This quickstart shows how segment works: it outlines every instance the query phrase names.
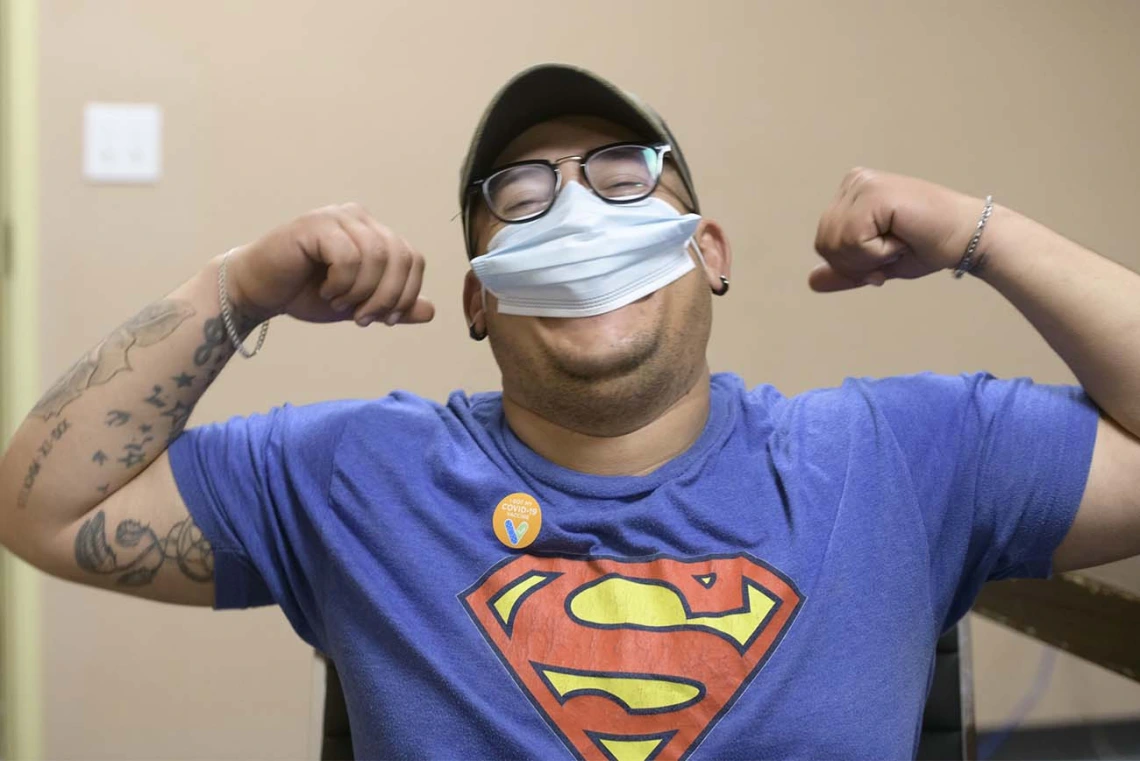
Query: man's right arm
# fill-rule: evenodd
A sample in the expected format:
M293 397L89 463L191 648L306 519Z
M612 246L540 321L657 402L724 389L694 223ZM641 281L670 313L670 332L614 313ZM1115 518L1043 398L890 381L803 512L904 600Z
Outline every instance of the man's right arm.
M0 462L0 543L42 570L75 581L156 599L191 604L210 604L213 599L213 551L192 520L176 486L165 450L183 429L195 404L235 352L222 320L218 286L219 256L188 282L128 320L83 356L50 388L21 425ZM363 324L397 315L393 321L422 322L432 318L432 304L418 298L423 269L423 258L354 204L315 211L234 252L226 268L239 333L245 337L259 322L279 313L323 323L351 319Z

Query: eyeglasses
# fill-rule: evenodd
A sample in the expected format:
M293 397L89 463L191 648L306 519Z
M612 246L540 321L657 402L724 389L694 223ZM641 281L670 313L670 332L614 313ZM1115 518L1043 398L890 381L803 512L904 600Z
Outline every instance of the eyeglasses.
M570 161L578 161L587 186L606 202L617 204L633 203L645 199L656 190L663 170L664 158L672 148L667 144L646 145L635 143L617 143L598 147L581 156L566 156L555 161L533 160L516 162L499 168L486 178L472 183L471 190L480 190L487 207L496 218L507 223L521 223L537 219L549 211L558 195L562 182L560 164Z

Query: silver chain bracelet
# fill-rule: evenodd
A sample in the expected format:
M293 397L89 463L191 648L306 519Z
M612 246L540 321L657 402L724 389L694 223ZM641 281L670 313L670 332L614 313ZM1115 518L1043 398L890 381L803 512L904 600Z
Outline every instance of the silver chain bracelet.
M232 249L223 256L219 269L218 282L222 321L232 345L243 357L248 359L253 357L262 349L268 330L269 325L268 321L262 323L257 341L252 352L246 348L235 326L227 289L226 270L227 261L233 250Z
M953 274L957 280L965 274L977 268L985 257L984 254L976 260L974 258L985 226L993 211L993 195L988 195L985 199L985 205L973 235L962 258L955 269Z

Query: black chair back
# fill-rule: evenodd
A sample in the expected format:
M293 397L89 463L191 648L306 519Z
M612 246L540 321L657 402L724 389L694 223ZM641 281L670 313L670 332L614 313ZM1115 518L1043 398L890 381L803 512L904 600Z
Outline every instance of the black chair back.
M933 678L924 713L917 755L918 761L957 761L976 758L976 734L974 721L972 669L968 619L963 619L958 625L944 634L937 643Z

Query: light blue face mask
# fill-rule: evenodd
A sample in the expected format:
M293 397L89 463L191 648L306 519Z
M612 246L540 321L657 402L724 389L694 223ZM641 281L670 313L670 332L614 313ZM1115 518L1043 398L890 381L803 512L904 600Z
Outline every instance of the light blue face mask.
M619 309L679 279L695 267L686 249L690 242L701 257L692 237L701 219L697 214L682 214L662 200L652 197L624 206L607 203L577 182L568 182L547 214L532 222L506 225L492 237L487 253L473 259L470 265L485 289L497 297L499 313L547 317L588 317Z

